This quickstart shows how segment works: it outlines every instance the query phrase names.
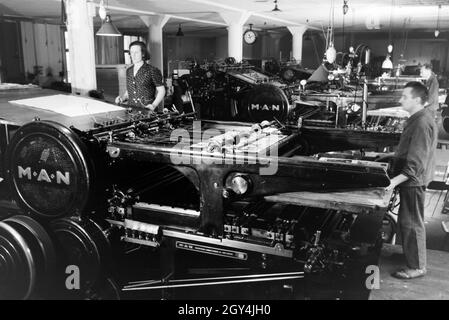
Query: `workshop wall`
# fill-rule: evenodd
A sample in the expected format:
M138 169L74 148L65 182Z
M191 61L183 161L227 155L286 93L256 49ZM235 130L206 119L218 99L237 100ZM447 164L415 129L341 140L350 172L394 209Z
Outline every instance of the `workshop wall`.
M216 58L219 59L223 59L227 57L228 50L227 35L222 35L224 36L220 36L215 39L215 46ZM243 55L244 57L246 56L244 55Z
M448 39L442 35L438 38L434 38L433 33L413 33L413 37L409 32L407 39L404 34L396 33L392 33L392 41L394 46L393 55L393 63L397 63L402 52L406 61L405 65L416 65L425 63L429 63L433 60L436 60L439 67L436 73L447 73L449 68L449 57L448 53L449 49ZM346 52L351 44L355 47L360 44L366 44L371 50L373 56L386 56L389 36L388 32L381 33L377 32L360 32L358 33L346 35L345 40ZM337 51L341 51L343 46L342 39L342 35L335 36L335 43Z
M216 38L210 37L194 37L190 36L178 37L168 36L164 38L164 49L163 47L164 55L167 60L177 60L196 59L200 63L204 61L205 59L210 60L215 60L217 56L216 45Z
M428 36L427 40L419 39L407 39L406 44L401 34L393 34L392 36L395 49L393 53L393 62L397 61L401 53L404 52L404 58L407 59L406 65L414 65L426 63L435 60L439 61L439 73L445 73L449 72L449 46L447 40L441 37L438 40ZM267 59L272 58L285 60L289 60L292 44L292 37L290 33L286 33L277 44L275 39L268 34L259 34L259 39L252 45L243 44L243 55L244 59ZM388 43L388 33L383 34L362 32L354 34L347 34L345 37L345 46L344 50L347 51L350 45L356 46L360 44L366 44L371 50L372 56L385 56ZM317 67L322 61L325 49L325 44L323 36L315 32L304 37L303 46L302 63L303 67L313 69ZM227 57L227 36L221 36L216 38L216 58L221 59ZM338 51L342 51L343 47L343 40L341 35L335 35L335 45Z
M45 84L50 73L55 78L59 78L59 73L64 70L64 61L65 49L63 43L63 34L59 25L46 24L24 21L20 22L21 36L21 41L23 56L24 70L27 80L30 81L33 74L38 73L37 78L39 85Z
M52 77L59 78L59 74L63 69L64 64L62 31L58 25L39 23L29 21L7 20L0 21L0 39L2 44L8 44L0 47L0 55L3 59L2 72L4 77L3 81L18 83L34 82L43 85L49 78L49 73Z
M4 20L0 18L0 83L5 82L21 83L24 82L24 75L22 57L22 53L20 41L20 25L17 21L9 20Z
M267 59L274 58L278 61L281 57L283 61L289 60L292 48L292 36L288 33L284 34L278 41L269 34L264 34L259 32L259 36L256 42L252 45L243 44L243 58L248 60L255 59ZM303 48L302 63L305 68L316 68L321 63L324 50L324 40L318 35L312 35L309 40L303 42ZM222 59L227 57L227 36L224 35L216 38L216 59Z
M123 41L123 37L106 37L94 36L95 46L95 61L97 65L125 64L124 54Z

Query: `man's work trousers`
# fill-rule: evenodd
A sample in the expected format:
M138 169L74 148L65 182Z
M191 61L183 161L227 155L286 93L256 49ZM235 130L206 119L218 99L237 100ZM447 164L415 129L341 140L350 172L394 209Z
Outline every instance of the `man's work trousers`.
M416 269L422 269L426 268L426 236L424 220L424 211L425 193L426 187L422 186L416 187L409 187L405 186L400 188L400 205L398 217L398 222L402 240L403 251L409 268Z

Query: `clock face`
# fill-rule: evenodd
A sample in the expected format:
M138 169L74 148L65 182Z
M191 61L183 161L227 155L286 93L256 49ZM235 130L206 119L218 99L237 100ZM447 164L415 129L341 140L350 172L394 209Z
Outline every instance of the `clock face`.
M256 40L257 36L255 32L251 30L249 30L244 33L244 41L248 44L253 44Z

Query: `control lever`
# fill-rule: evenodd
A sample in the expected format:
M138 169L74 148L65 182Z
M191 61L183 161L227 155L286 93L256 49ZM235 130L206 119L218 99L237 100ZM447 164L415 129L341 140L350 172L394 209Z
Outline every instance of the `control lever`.
M324 246L320 245L319 242L320 244L321 231L319 230L315 233L315 237L314 242L312 246L308 251L307 253L308 257L305 263L304 267L304 271L307 273L311 273L315 271L324 269L325 266L323 262Z

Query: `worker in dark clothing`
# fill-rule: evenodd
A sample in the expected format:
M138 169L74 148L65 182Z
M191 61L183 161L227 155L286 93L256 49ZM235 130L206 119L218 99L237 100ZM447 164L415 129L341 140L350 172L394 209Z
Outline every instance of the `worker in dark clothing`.
M423 77L426 81L426 85L428 92L428 99L426 107L429 108L435 112L439 109L439 84L437 78L435 74L432 70L432 65L430 64L424 64L421 68L421 77Z
M123 96L118 95L114 101L118 104L127 101L128 105L138 107L143 107L153 112L163 100L166 93L161 72L159 69L147 63L144 59L149 59L149 55L145 43L139 41L135 41L130 44L129 49L130 54L133 65L126 70L126 81L127 89Z
M432 181L435 167L435 154L438 132L433 113L429 108L425 108L428 94L427 88L421 82L409 82L404 89L400 101L402 108L411 115L406 122L395 156L395 164L393 168L395 175L387 189L392 189L398 186L400 195L400 205L398 217L399 228L402 240L403 251L407 262L407 268L394 273L393 276L402 279L412 279L426 275L426 235L424 221L424 207L426 186Z

